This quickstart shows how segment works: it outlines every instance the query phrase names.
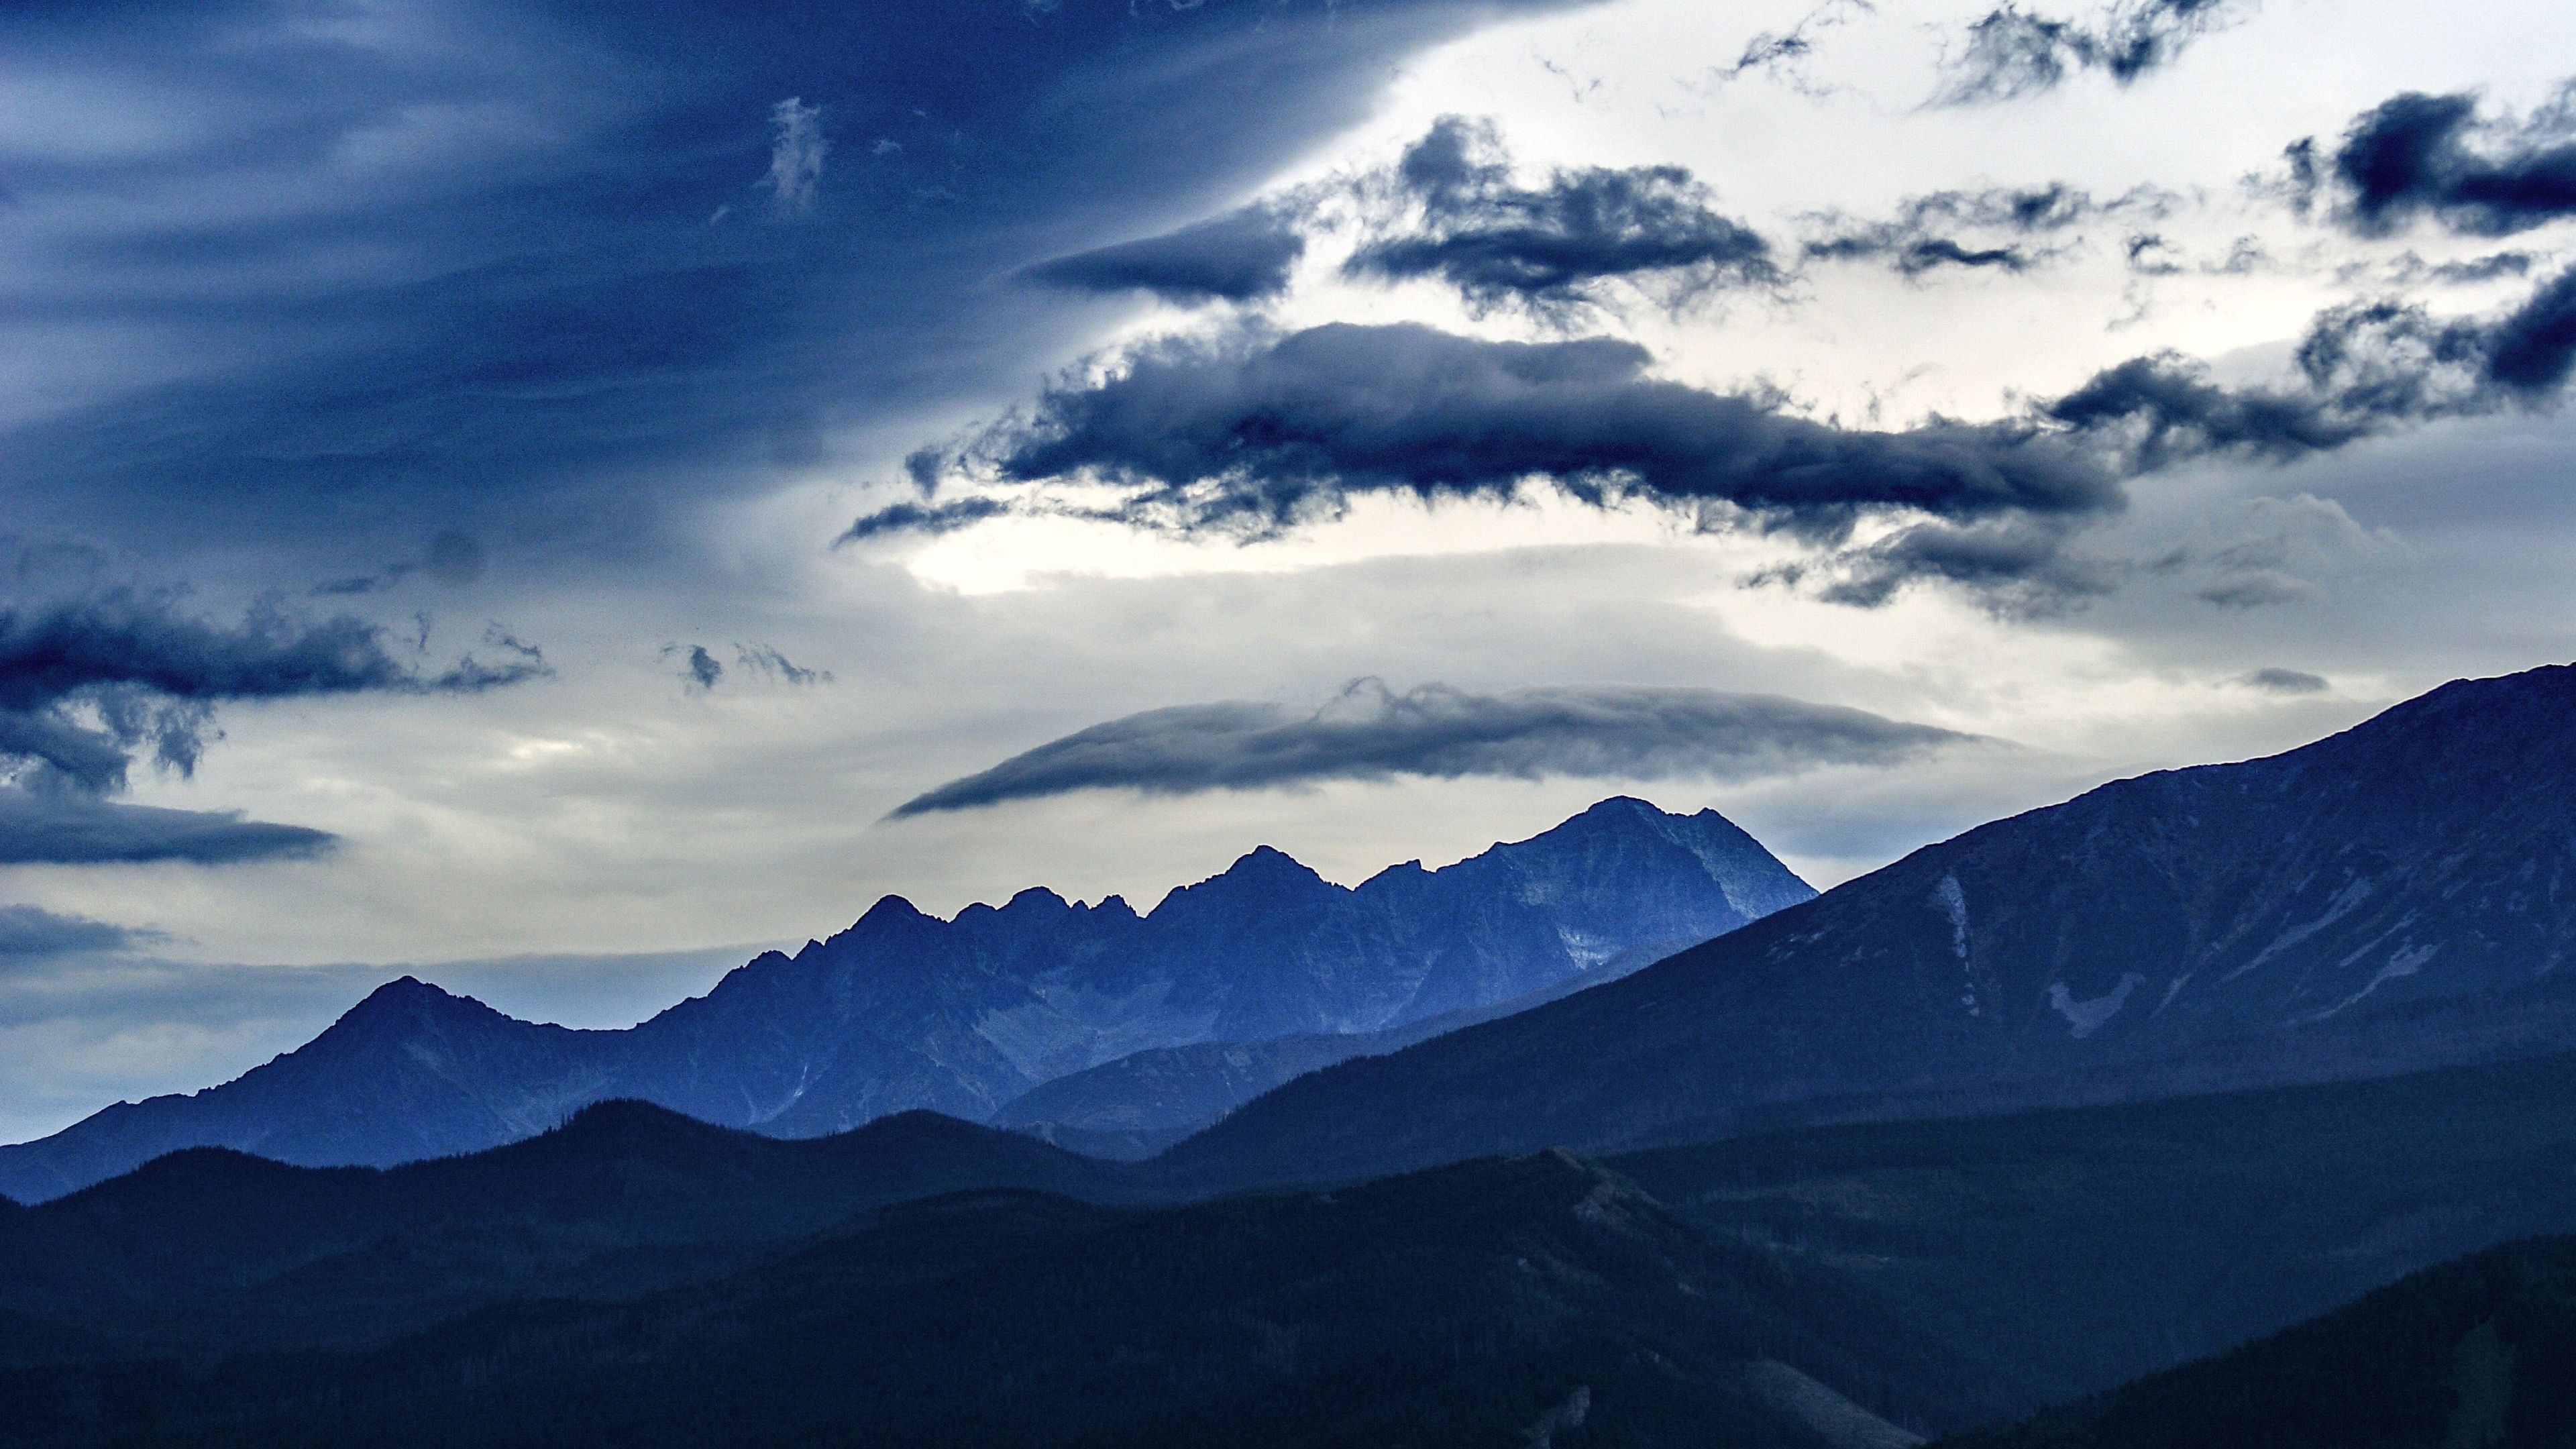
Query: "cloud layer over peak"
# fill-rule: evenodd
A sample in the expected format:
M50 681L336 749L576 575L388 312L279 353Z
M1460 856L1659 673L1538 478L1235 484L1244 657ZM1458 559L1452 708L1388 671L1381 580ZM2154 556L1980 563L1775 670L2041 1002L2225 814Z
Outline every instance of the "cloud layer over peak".
M1075 732L906 801L891 818L967 809L1088 789L1123 788L1164 795L1295 786L1329 780L1382 780L1398 776L1623 779L1698 778L1732 780L1789 774L1830 765L1891 766L1976 737L1859 711L1771 696L1674 687L1547 687L1481 694L1431 684L1397 694L1375 679L1363 679L1311 714L1268 703L1233 701L1149 710Z

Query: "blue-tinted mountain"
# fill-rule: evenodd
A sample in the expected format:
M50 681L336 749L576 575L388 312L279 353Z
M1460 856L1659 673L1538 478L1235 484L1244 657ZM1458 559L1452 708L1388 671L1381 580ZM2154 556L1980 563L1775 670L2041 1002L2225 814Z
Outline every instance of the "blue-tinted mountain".
M2126 1099L2270 1082L2315 1081L2530 1054L2576 1043L2576 667L2550 667L2503 678L2451 683L2331 738L2269 759L2154 773L1980 828L1620 980L1543 1007L1294 1080L1171 1151L1172 1165L1226 1181L1354 1178L1444 1160L1559 1143L1583 1150L1716 1137L1773 1122L1984 1110L2017 1104Z
M1754 840L1712 811L1677 817L1624 797L1606 801L1544 834L1435 871L1410 863L1342 888L1272 848L1255 849L1217 877L1173 891L1147 915L1115 897L1087 906L1038 888L943 921L887 896L846 931L790 954L769 952L727 975L714 989L627 1031L576 1031L518 1021L410 978L384 986L312 1042L216 1089L112 1107L52 1137L0 1150L0 1190L27 1202L56 1196L185 1146L222 1146L303 1165L381 1165L475 1150L539 1133L585 1103L616 1097L648 1100L703 1120L783 1136L819 1136L911 1108L980 1120L1045 1081L1145 1051L1211 1042L1252 1043L1299 1035L1379 1032L1525 997L1641 949L1700 941L1814 894Z
M1509 1015L1621 977L1693 942L1683 940L1640 946L1522 996L1368 1032L1303 1034L1251 1042L1213 1042L1149 1049L1051 1080L1012 1100L988 1120L1090 1155L1130 1161L1150 1157L1279 1085L1326 1066L1357 1057L1383 1054L1475 1023Z

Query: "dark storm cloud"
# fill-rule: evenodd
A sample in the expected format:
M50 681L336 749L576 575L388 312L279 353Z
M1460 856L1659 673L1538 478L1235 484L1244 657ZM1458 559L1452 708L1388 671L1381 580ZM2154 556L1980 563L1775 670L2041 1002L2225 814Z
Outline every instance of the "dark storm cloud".
M1646 376L1649 354L1635 343L1601 337L1549 343L1487 342L1422 327L1333 324L1272 339L1162 344L1133 353L1115 376L1046 392L1031 418L990 431L971 451L1006 480L1027 481L1086 470L1133 488L1132 514L1194 526L1269 531L1333 506L1350 491L1404 491L1420 496L1507 496L1522 479L1545 475L1580 496L1733 505L1773 528L1836 537L1865 509L1902 508L1961 518L2016 512L2093 514L2119 505L2118 486L2079 452L2027 425L1933 422L1901 432L1850 431L1787 414L1774 398L1716 393Z
M2321 313L2297 350L2298 374L2286 387L2218 383L2200 363L2170 353L2133 358L2015 416L1976 424L1937 417L1901 430L1855 429L1795 415L1778 396L1714 392L1650 377L1645 349L1610 337L1543 343L1484 341L1417 326L1328 325L1280 336L1243 332L1212 340L1168 340L1134 349L1106 371L1048 389L1032 408L921 467L934 480L943 468L1002 484L1085 476L1126 490L1112 515L1143 526L1260 536L1337 513L1355 494L1508 498L1532 478L1599 506L1635 500L1699 515L1702 526L1746 526L1787 534L1826 550L1821 558L1767 573L1843 602L1875 606L1915 579L1955 583L2000 613L2043 613L2111 588L2119 570L2069 551L2077 533L2124 508L2129 479L2214 456L2286 463L2425 421L2552 405L2576 363L2576 272L2567 272L2493 318L2439 319L2411 303L2361 302ZM1856 528L1865 517L1895 525L1864 540ZM2252 604L2250 574L2224 602Z
M1093 292L1143 290L1180 305L1212 301L1250 302L1282 293L1306 245L1291 212L1257 205L1161 235L1067 256L1027 269L1025 276L1054 285Z
M1525 188L1512 183L1510 163L1491 124L1449 115L1406 151L1388 181L1399 208L1399 218L1356 249L1343 266L1347 274L1391 280L1437 277L1479 308L1509 303L1557 313L1600 301L1600 284L1614 279L1646 284L1675 303L1716 288L1768 285L1780 277L1766 241L1749 227L1714 210L1710 192L1681 167L1584 168L1554 172L1541 187Z
M62 914L27 905L0 905L0 966L12 961L77 953L116 951L145 940L156 939L157 933L140 931L84 917Z
M336 845L336 836L321 830L244 819L238 812L191 811L120 803L69 790L38 790L0 784L0 864L78 865L175 861L207 865L312 857Z
M2060 182L2036 187L1940 191L1905 199L1890 218L1866 222L1831 212L1811 218L1812 235L1801 250L1808 259L1832 261L1879 260L1908 278L1945 267L2021 272L2060 254L2063 244L2055 239L2092 223L2156 218L2168 212L2174 199L2166 193L2145 186L2106 200Z
M2239 22L2254 6L2253 0L2121 0L2087 19L2056 18L2004 3L1968 26L1959 49L1944 59L1944 80L1932 104L1955 105L2016 99L2049 91L2077 71L2101 71L2123 86L2173 61L2196 39Z
M2455 231L2488 236L2511 235L2576 214L2576 89L2567 89L2551 104L2529 118L2480 117L2475 95L2401 93L2357 118L2322 168L2312 140L2291 148L2294 175L2304 193L2331 187L2336 217L2361 234L2384 234L2426 215Z
M1075 319L1036 309L989 278L1099 241L1124 216L1186 207L1239 186L1360 113L1395 57L1508 11L1551 7L1463 0L1214 0L1192 6L966 0L942 5L425 4L313 12L237 0L164 7L21 7L0 18L0 61L62 73L65 85L35 93L8 166L14 267L0 284L0 344L33 356L117 356L123 372L66 374L64 407L1 432L14 526L305 550L350 579L431 520L488 537L540 535L577 551L593 535L645 530L672 495L754 487L822 455L836 427L1006 372Z
M1337 779L1382 780L1397 776L1640 779L1679 777L1734 779L1789 774L1830 764L1894 765L1977 737L1857 711L1782 698L1702 689L1603 686L1523 689L1487 696L1430 684L1398 695L1376 680L1361 680L1320 711L1309 713L1263 703L1225 702L1146 711L1075 732L905 802L891 819L1109 787L1166 795L1290 786Z

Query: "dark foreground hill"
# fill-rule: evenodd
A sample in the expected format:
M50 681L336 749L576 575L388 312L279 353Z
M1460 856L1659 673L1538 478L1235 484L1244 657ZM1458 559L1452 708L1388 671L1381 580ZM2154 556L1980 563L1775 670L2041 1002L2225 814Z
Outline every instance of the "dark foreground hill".
M520 1021L408 977L378 990L312 1042L217 1088L113 1106L43 1141L0 1147L0 1191L26 1202L57 1196L186 1146L226 1146L304 1165L385 1165L482 1149L539 1133L587 1102L624 1097L651 1101L704 1120L784 1137L824 1136L908 1108L979 1121L1038 1084L1140 1052L1205 1043L1251 1044L1292 1035L1376 1033L1511 1001L1589 975L1642 948L1678 949L1815 894L1757 842L1713 811L1682 817L1624 797L1605 801L1551 830L1434 871L1410 862L1348 889L1267 847L1140 914L1117 897L1085 906L1036 888L942 921L888 896L848 930L791 955L769 952L729 974L712 990L627 1031L578 1031ZM1086 1110L1116 1112L1119 1079L1093 1085ZM1219 1111L1240 1097L1197 1091Z
M2452 683L2327 740L2270 759L2158 773L2105 786L2069 802L1987 825L1618 981L1524 1013L1296 1079L1172 1150L1167 1166L1214 1181L1333 1181L1554 1143L1589 1151L1716 1137L1770 1123L1953 1113L2374 1075L2576 1046L2576 667L2552 667L2499 679Z
M2389 1078L1990 1117L1813 1128L1613 1157L1608 1163L1683 1215L1736 1240L1775 1244L1846 1271L1943 1341L1975 1348L2055 1401L2106 1388L2308 1318L2430 1265L2519 1237L2576 1231L2576 1056L2565 1055Z
M2560 1056L2370 1080L1993 1117L1809 1128L1625 1155L1606 1165L1710 1251L1748 1252L1903 1325L1903 1342L1935 1344L1972 1365L1994 1417L2017 1415L2270 1332L2447 1257L2537 1233L2576 1231L2576 1057ZM464 1321L617 1323L639 1298L662 1293L651 1313L717 1312L736 1279L812 1258L817 1233L891 1272L921 1274L973 1252L1025 1254L1014 1224L1083 1235L1118 1224L1248 1222L1156 1208L1173 1189L1154 1165L1087 1162L1015 1135L912 1113L829 1139L783 1141L707 1126L640 1104L604 1104L551 1135L478 1155L390 1170L289 1168L225 1152L191 1151L51 1204L0 1210L0 1363L65 1369L13 1382L157 1403L166 1373L193 1383L326 1348L370 1362ZM1415 1256L1444 1234L1474 1232L1471 1195L1403 1190L1335 1241L1334 1254ZM1351 1277L1332 1334L1404 1334L1408 1300ZM961 1189L991 1189L1019 1207L911 1213L888 1205ZM831 1269L805 1291L882 1309L888 1294ZM1019 1304L1008 1274L941 1289ZM1741 1382L1808 1403L1784 1369L1761 1368ZM1869 1391L1796 1358L1801 1371L1904 1419ZM1015 1362L996 1347L976 1361L1007 1378ZM1214 1348L1205 1375L1269 1370L1233 1367ZM1247 1356L1269 1338L1228 1339Z
M798 1251L721 1280L618 1304L539 1303L494 1310L368 1353L265 1356L198 1367L134 1364L0 1374L0 1443L35 1444L622 1446L856 1442L931 1446L1314 1446L1727 1443L1821 1449L1904 1445L1920 1430L1988 1419L2006 1398L1991 1369L1915 1330L1828 1269L1697 1230L1615 1174L1560 1152L1444 1168L1329 1195L1254 1197L1145 1213L1016 1192L944 1198L868 1214Z
M2223 1355L2158 1375L2011 1429L1972 1434L1951 1442L1959 1449L2242 1449L2246 1446L2351 1449L2556 1449L2576 1443L2576 1238L2555 1237L2509 1245L2424 1271L2334 1312Z
M971 1188L1026 1188L1107 1201L1134 1200L1140 1190L1118 1169L1015 1135L923 1113L901 1114L836 1137L785 1142L704 1124L638 1102L607 1102L585 1110L553 1133L479 1154L390 1168L295 1168L223 1149L192 1149L39 1207L0 1211L0 1363L159 1353L212 1354L288 1346L369 1342L505 1301L553 1296L615 1297L725 1272L869 1207Z

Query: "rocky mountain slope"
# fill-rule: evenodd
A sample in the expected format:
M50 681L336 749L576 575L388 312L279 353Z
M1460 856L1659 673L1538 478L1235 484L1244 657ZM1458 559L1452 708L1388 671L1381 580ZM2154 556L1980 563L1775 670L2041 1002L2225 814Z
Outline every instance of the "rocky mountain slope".
M1585 1150L1712 1137L1770 1122L1971 1111L2021 1104L2134 1098L2268 1082L2318 1081L2533 1053L2576 1041L2576 666L2447 685L2327 740L2268 759L2155 773L1980 828L1604 987L1383 1056L1347 1062L1289 1083L1172 1150L1171 1164L1230 1182L1358 1177L1462 1157L1561 1144Z
M1256 1043L1286 1036L1380 1032L1525 997L1652 943L1701 940L1814 894L1753 839L1712 811L1674 817L1633 799L1611 799L1543 834L1435 871L1408 863L1346 889L1267 847L1140 914L1116 897L1086 906L1038 889L942 921L888 896L848 930L791 955L768 953L729 974L712 990L625 1032L583 1032L521 1022L409 978L384 986L311 1043L216 1089L112 1107L50 1138L0 1149L0 1192L27 1201L53 1197L184 1146L226 1146L297 1164L384 1164L467 1151L536 1134L585 1103L620 1096L652 1101L704 1120L785 1136L818 1136L913 1107L981 1120L1038 1084L1140 1052L1209 1042Z

